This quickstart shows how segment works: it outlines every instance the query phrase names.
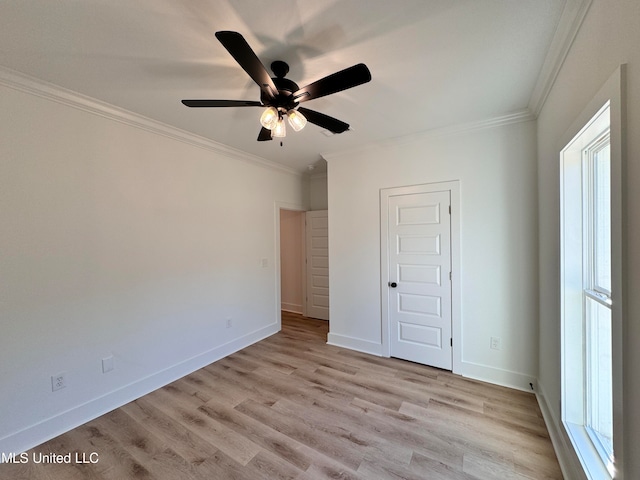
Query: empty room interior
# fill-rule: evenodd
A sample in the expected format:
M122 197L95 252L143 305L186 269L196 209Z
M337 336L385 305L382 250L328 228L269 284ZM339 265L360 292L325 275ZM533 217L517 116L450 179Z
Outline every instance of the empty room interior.
M640 282L640 3L636 0L273 0L7 1L0 7L0 479L222 478L357 479L639 479L640 473Z

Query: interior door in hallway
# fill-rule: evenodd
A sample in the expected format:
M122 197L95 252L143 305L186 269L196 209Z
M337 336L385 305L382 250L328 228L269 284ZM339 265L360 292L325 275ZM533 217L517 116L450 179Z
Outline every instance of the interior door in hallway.
M328 251L328 210L318 210L306 212L306 270L307 284L306 293L307 297L306 308L306 316L319 319L329 320L329 274Z
M390 352L391 356L450 370L452 366L451 263L450 191L431 192L393 195L388 198L387 210L388 214L388 307Z

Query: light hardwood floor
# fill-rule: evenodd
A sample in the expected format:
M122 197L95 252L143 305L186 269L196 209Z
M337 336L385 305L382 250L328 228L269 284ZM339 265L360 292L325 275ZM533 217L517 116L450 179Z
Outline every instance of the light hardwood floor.
M463 378L445 371L394 359L385 359L326 345L327 323L283 313L283 331L35 448L30 454L71 453L89 461L92 451L100 455L96 464L0 464L0 479L58 480L91 479L243 479L435 479L562 479L560 470L534 395Z

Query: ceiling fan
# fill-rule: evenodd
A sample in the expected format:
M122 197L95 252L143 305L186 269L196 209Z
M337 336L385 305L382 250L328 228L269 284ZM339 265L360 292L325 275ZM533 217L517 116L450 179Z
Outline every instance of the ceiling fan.
M271 67L275 77L271 78L266 69L241 34L231 31L220 31L215 33L216 37L245 71L260 88L260 101L238 100L182 100L183 104L189 107L265 107L260 120L262 126L257 141L268 141L275 137L284 137L286 133L284 117L286 115L292 128L296 131L302 130L308 121L336 134L344 132L349 128L349 124L319 112L298 106L300 103L348 89L371 81L371 75L367 66L361 63L327 76L302 88L285 77L289 70L288 64L279 60L272 62Z

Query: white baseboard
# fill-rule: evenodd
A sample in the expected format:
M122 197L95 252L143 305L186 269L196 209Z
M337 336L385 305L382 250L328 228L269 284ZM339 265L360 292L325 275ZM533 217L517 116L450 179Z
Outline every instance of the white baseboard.
M574 451L569 439L559 421L553 413L547 402L543 386L539 383L536 397L547 428L564 478L568 479L587 480L577 456Z
M533 393L531 386L536 387L537 380L533 376L511 371L474 363L462 361L456 369L455 373L469 378L503 386Z
M382 344L353 337L332 333L328 333L327 344L335 346L347 348L353 350L378 356L382 356Z
M282 302L281 305L281 310L302 315L303 313L303 309L302 305L299 305L290 303Z
M19 454L26 451L51 439L147 394L193 372L276 333L279 331L279 323L274 323L177 364L173 366L132 383L86 403L72 408L20 431L0 439L0 451L6 454L13 453Z
M533 393L530 383L536 388L536 378L532 376L520 373L468 362L461 362L453 373L469 378ZM327 344L335 346L342 347L378 356L383 356L382 344L344 335L336 334L330 332L328 335Z

